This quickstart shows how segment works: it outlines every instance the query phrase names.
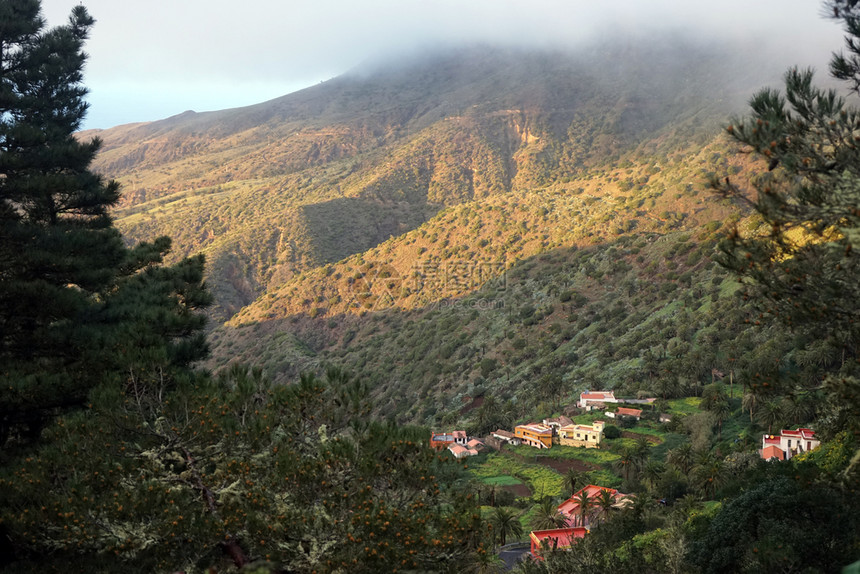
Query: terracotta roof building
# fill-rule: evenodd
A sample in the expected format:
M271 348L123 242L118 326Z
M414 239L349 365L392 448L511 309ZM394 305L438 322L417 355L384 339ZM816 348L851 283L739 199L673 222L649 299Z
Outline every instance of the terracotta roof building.
M536 558L541 559L540 552L542 548L566 549L571 547L576 540L584 537L587 533L587 529L583 527L578 527L574 528L566 528L535 531L530 532L531 550L532 555Z
M788 460L797 454L811 450L820 446L820 441L815 436L815 431L807 428L799 428L795 430L781 430L779 435L773 435L765 434L762 438L762 449L759 451L761 456L765 460Z
M640 409L636 409L624 407L618 407L616 414L620 415L633 417L639 420L641 416L643 411Z
M513 445L517 445L521 444L521 439L511 432L503 429L499 429L490 434L494 437L498 439L509 443Z
M558 506L558 511L568 519L568 523L572 526L588 527L591 518L595 513L599 513L599 508L595 503L592 507L592 510L583 517L580 516L580 506L583 493L587 493L589 499L596 503L596 501L603 491L607 491L611 494L614 501L613 507L620 508L630 503L631 499L626 495L621 493L616 489L594 485L588 485L575 493L568 499ZM584 524L576 524L579 522L584 522Z
M578 406L588 411L597 406L597 402L601 404L601 406L605 403L617 403L618 401L614 395L614 391L586 391L581 393L580 398L578 402Z
M472 448L468 448L458 444L452 444L448 446L448 450L457 458L464 458L470 456L474 456L478 454L477 450Z
M465 431L458 430L449 433L443 432L431 432L430 445L433 448L437 450L442 450L453 444L466 445L468 439Z

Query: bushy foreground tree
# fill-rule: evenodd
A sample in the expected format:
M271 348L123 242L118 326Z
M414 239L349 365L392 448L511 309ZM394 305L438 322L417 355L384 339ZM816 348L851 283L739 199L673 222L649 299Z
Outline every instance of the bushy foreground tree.
M124 388L106 387L93 394L93 409L62 417L46 431L51 446L23 460L0 479L0 515L19 548L19 558L10 571L114 572L121 571L231 571L256 566L275 572L383 572L414 571L457 572L484 551L480 512L467 490L450 488L462 471L459 462L429 450L424 430L358 422L369 414L365 388L332 370L325 381L307 375L294 385L271 385L258 371L236 367L217 379L199 376L178 382L175 391L167 391L159 371L137 373Z
M705 573L734 572L836 572L857 557L857 535L858 523L853 496L827 485L817 484L812 487L787 478L777 478L760 483L726 505L692 546L690 559Z
M751 101L752 116L734 121L727 129L729 134L763 160L761 172L753 179L753 190L746 189L727 178L714 184L721 192L751 206L760 224L752 234L736 231L724 242L722 262L745 281L747 295L760 308L762 321L768 316L791 327L801 348L796 354L798 364L818 366L818 372L830 372L823 382L831 397L829 429L836 431L847 426L860 433L860 406L860 305L860 256L853 246L860 240L860 111L832 90L815 87L812 70L792 69L785 74L785 90L762 89ZM848 81L855 96L860 88L860 6L854 0L832 0L826 3L828 13L844 24L848 54L835 55L829 68L833 77Z

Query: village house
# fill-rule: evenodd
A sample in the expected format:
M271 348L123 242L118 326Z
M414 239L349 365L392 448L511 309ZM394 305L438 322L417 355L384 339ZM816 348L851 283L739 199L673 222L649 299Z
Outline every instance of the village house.
M615 418L619 416L626 416L640 420L643 411L640 409L636 409L624 407L619 407L616 412L607 412L606 415L611 418Z
M603 433L605 426L605 421L594 421L593 425L575 424L571 424L561 428L558 432L560 444L567 446L593 448L598 448L603 437Z
M479 452L485 449L485 445L481 440L474 438L468 441L466 446L470 449L473 449Z
M553 444L559 444L559 430L563 427L574 423L571 419L564 415L562 415L556 418L551 418L543 419L542 424L551 428L553 435Z
M542 421L543 425L551 427L556 433L560 428L573 424L573 420L564 415L562 415L556 418L549 418Z
M448 433L444 432L431 432L430 443L431 447L437 450L443 450L452 445L460 445L465 447L468 441L468 439L465 431L459 430Z
M558 506L558 512L568 519L568 524L572 527L588 527L593 516L600 513L600 510L596 503L602 492L606 491L610 492L614 501L613 508L622 508L630 504L632 501L629 496L621 493L615 489L607 487L592 485L587 485L575 493L568 499ZM586 509L585 516L580 516L580 509L583 493L586 493L592 505L591 509Z
M820 440L816 439L814 430L806 428L799 428L795 430L781 430L779 435L764 434L762 438L762 448L759 452L763 460L788 460L799 453L808 451L818 447L820 444Z
M491 433L493 437L510 444L516 446L521 444L521 439L511 432L503 429L499 429Z
M596 408L600 409L605 408L605 403L615 403L619 402L614 395L614 391L586 391L581 393L580 398L578 402L578 406L586 411L590 411Z
M522 425L516 425L514 434L524 443L537 448L551 448L553 441L553 433L551 428L542 424L534 423Z
M542 548L553 549L569 549L574 542L578 539L584 538L587 533L587 529L583 527L565 528L535 531L530 532L531 549L531 553L534 558L541 559L540 552Z
M468 448L459 444L452 444L448 446L448 450L454 455L454 457L459 459L479 454L478 450L474 448Z

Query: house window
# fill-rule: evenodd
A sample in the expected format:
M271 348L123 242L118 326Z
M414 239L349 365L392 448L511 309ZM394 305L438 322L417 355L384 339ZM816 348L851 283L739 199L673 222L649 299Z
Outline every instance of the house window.
M806 449L807 451L811 450L811 441L807 441L807 445Z
M792 440L791 442L791 439L789 439L787 445L788 443L788 448L791 448L792 445L791 444Z

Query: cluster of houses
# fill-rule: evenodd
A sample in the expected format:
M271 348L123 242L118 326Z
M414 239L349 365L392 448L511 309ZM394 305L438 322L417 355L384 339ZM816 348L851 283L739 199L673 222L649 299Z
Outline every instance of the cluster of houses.
M563 415L556 418L545 419L540 423L530 423L518 425L512 431L501 429L492 432L487 441L496 448L503 443L514 445L524 444L540 449L549 449L555 444L575 447L598 448L604 436L605 421L595 421L590 425L574 423L569 417ZM450 432L432 432L429 445L438 450L448 449L457 458L475 455L485 448L485 444L477 438L469 438L464 430ZM587 411L606 408L607 403L630 403L649 404L657 399L617 399L612 391L584 391L580 396L577 406ZM610 418L625 416L640 420L643 410L626 407L618 407L613 411L606 411L605 415Z
M598 448L602 439L605 426L605 421L595 421L592 425L576 424L569 418L565 416L552 419L544 419L542 423L530 423L516 426L512 432L503 429L499 429L493 432L492 436L502 442L506 442L513 445L525 444L540 449L551 448L554 443L569 446L591 448Z
M468 437L465 431L459 430L449 432L432 432L430 439L430 446L437 450L448 450L457 458L462 458L479 454L485 447L484 443L478 439Z

